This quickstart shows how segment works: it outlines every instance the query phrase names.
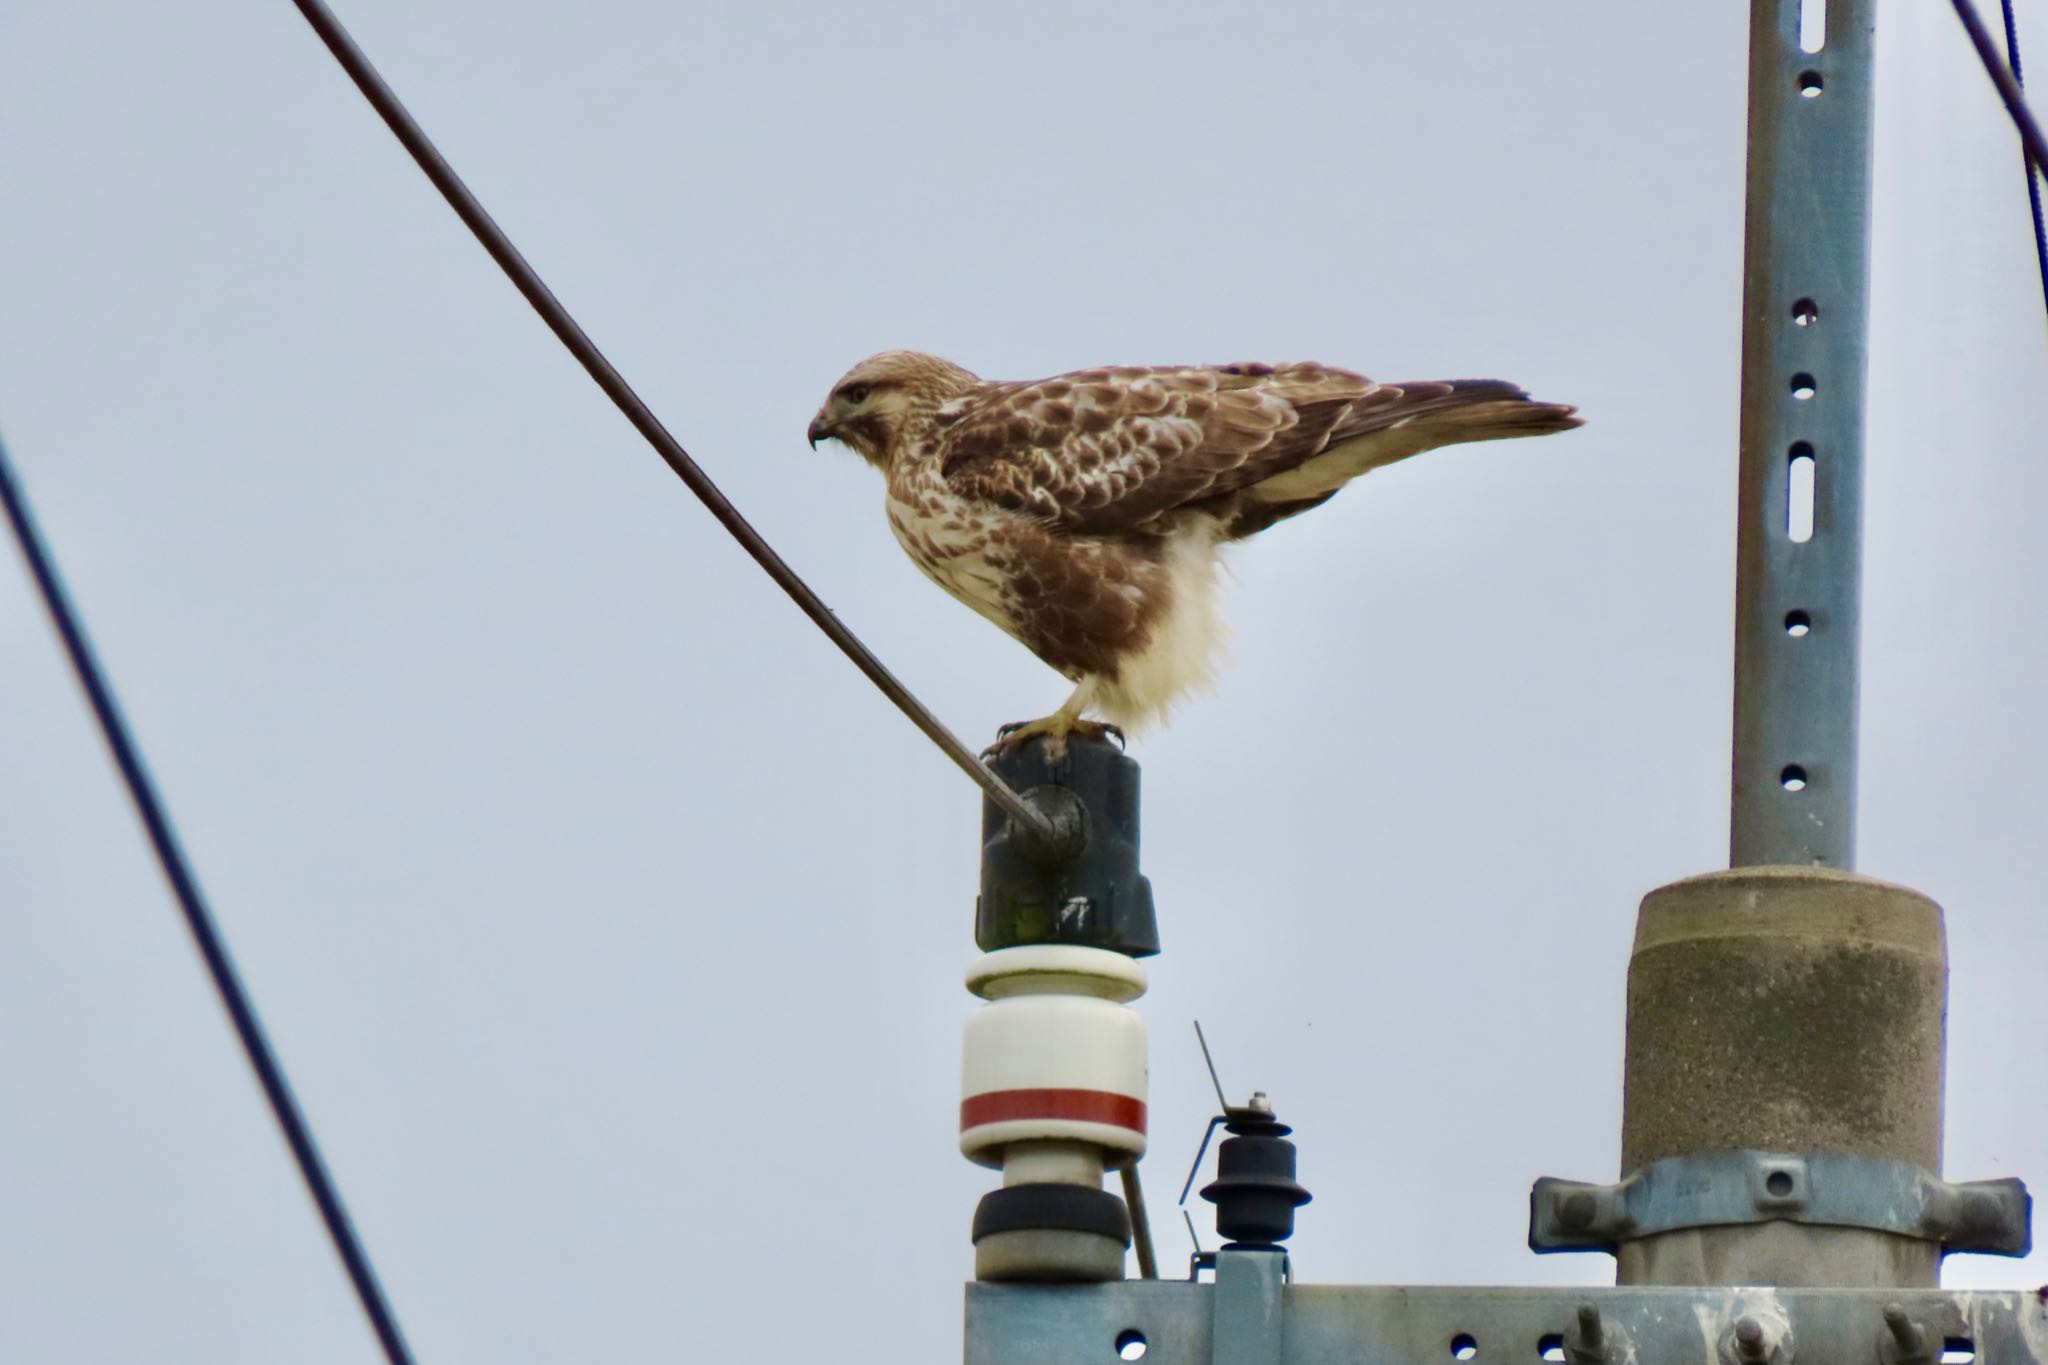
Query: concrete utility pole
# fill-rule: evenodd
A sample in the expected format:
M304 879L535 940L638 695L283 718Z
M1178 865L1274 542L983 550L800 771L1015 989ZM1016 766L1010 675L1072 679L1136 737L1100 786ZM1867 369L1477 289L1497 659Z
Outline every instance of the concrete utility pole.
M1754 0L1750 46L1749 111L1730 871L1664 887L1643 901L1631 967L1623 1142L1625 1172L1717 1152L1829 1153L1835 1159L1940 1170L1946 965L1941 909L1920 894L1853 875L1874 0ZM1775 1220L1747 1225L1710 1224L1621 1242L1621 1283L1935 1284L1940 1246L1905 1232ZM1783 1208L1796 1211L1803 1177L1787 1166L1779 1183L1794 1182ZM1883 1166L1856 1164L1855 1178L1880 1182Z
M1578 1365L1928 1365L1940 1359L2048 1365L2048 1301L2031 1291L1947 1295L1937 1288L1941 1257L1960 1250L2023 1256L2030 1245L2030 1199L2017 1179L1952 1185L1940 1177L1946 962L1941 909L1923 894L1853 873L1863 421L1874 0L1752 0L1731 867L1653 890L1641 904L1629 979L1621 1179L1612 1185L1543 1178L1532 1189L1530 1243L1536 1251L1601 1250L1617 1256L1617 1288L1592 1290L1363 1288L1295 1285L1282 1231L1201 1256L1189 1281L969 1287L966 1352L968 1365L1049 1365L1117 1358L1168 1365L1388 1365L1457 1359L1562 1360Z
M1928 897L1853 873L1874 0L1752 0L1731 819L1731 869L1658 888L1642 902L1629 978L1621 1183L1605 1187L1539 1182L1531 1240L1542 1250L1601 1244L1616 1253L1621 1285L1934 1286L1948 1250L2014 1251L2027 1243L2028 1200L2018 1181L1952 1186L1940 1180L1947 965L1941 909ZM1759 1324L1767 1345L1784 1325Z

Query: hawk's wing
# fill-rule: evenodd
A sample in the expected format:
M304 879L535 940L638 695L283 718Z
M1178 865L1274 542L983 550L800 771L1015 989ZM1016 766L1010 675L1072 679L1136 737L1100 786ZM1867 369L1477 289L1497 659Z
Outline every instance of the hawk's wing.
M1333 446L1392 428L1453 402L1523 400L1522 390L1495 381L1451 381L1404 385L1382 384L1334 367L1305 363L1280 366L1120 367L1078 372L1032 383L995 385L941 416L938 450L944 478L963 495L1041 517L1051 523L1090 533L1139 531L1166 512L1241 491L1302 465Z

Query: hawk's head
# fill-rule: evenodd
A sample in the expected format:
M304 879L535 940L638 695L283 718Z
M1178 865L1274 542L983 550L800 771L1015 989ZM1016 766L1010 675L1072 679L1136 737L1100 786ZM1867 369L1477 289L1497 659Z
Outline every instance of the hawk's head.
M892 459L894 443L911 420L972 389L979 381L972 373L939 357L908 350L883 351L860 362L834 385L827 399L809 425L807 435L813 448L823 439L838 439L871 463L886 469Z

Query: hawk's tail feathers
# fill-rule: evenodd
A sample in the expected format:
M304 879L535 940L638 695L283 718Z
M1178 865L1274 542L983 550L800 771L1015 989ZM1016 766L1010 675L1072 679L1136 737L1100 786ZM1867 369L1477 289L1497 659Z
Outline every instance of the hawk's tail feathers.
M1225 539L1241 539L1323 502L1355 477L1430 449L1452 444L1558 433L1583 424L1572 405L1534 400L1518 385L1495 379L1458 379L1386 386L1384 399L1374 402L1371 395L1332 428L1326 450L1300 465L1246 488L1224 533Z
M1415 435L1428 437L1424 448L1435 445L1556 433L1583 425L1573 405L1534 400L1521 387L1507 381L1488 379L1461 379L1396 386L1404 390L1403 399L1385 409L1399 426L1416 428Z

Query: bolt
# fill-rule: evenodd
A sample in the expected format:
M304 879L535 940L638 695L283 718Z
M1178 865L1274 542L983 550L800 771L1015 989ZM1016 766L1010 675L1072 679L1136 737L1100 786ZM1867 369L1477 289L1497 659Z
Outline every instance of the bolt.
M1599 1310L1592 1302L1578 1305L1574 1330L1566 1337L1567 1357L1575 1365L1604 1365L1611 1358L1605 1342L1604 1327Z
M1770 1358L1769 1345L1764 1327L1755 1317L1745 1316L1736 1323L1734 1329L1734 1338L1739 1358L1749 1362L1764 1362Z
M1906 1365L1910 1362L1926 1362L1929 1358L1926 1339L1921 1328L1913 1322L1899 1302L1885 1304L1882 1315L1894 1349L1894 1359L1901 1365Z
M1561 1202L1558 1213L1559 1219L1565 1228L1572 1231L1582 1231L1590 1226L1596 1213L1596 1202L1590 1192L1579 1190L1567 1195Z
M1011 836L1024 857L1043 866L1055 866L1071 862L1087 848L1089 837L1089 824L1086 806L1070 789L1053 785L1042 785L1027 789L1023 794L1024 802L1045 819L1043 827L1012 823Z
M1260 1114L1269 1115L1273 1114L1273 1106L1265 1091L1254 1091L1247 1107Z

